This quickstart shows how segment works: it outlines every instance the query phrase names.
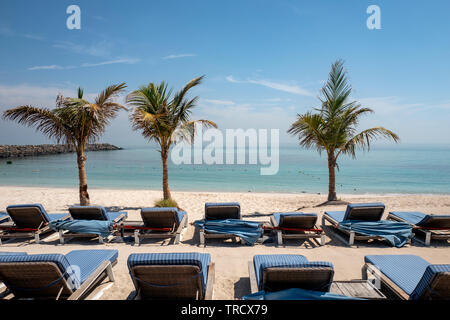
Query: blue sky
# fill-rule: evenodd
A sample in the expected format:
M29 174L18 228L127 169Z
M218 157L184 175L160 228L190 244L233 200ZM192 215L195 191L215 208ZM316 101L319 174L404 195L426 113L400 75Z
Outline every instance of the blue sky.
M220 128L279 128L282 142L296 142L285 133L297 114L319 106L318 93L329 72L331 63L337 59L344 59L354 91L352 98L375 110L375 114L361 121L361 129L369 126L382 125L398 133L405 144L449 144L450 130L450 59L450 23L448 17L450 2L436 0L432 2L347 0L343 1L138 1L38 1L2 0L0 6L0 111L23 104L52 107L58 92L73 96L77 87L82 85L88 97L92 97L109 84L126 82L130 91L145 83L166 80L175 90L197 75L207 75L203 84L191 92L201 97L194 118L207 118L218 123ZM102 140L120 145L136 145L145 143L138 133L132 132L127 116L124 111L109 127ZM42 135L13 123L0 120L0 144L48 143ZM81 30L68 30L66 26L66 7L76 3L81 9ZM373 3L381 8L381 30L369 30L366 26L366 8Z

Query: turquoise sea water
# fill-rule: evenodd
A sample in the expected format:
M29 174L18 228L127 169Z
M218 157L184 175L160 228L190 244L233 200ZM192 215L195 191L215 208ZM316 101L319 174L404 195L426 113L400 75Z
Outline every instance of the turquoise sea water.
M368 153L359 152L357 160L349 158L340 158L340 170L337 174L337 193L383 193L450 194L450 147L419 147L405 146L385 147L377 146ZM169 159L169 182L172 190L258 192L327 193L328 183L328 173L325 154L321 157L314 151L305 150L294 145L280 147L280 165L278 174L270 176L260 176L260 165L174 165ZM157 189L161 189L161 159L155 147L130 147L123 150L94 152L88 153L87 170L89 188ZM73 187L78 185L78 177L75 154L63 154L19 159L12 159L12 164L7 164L6 159L0 160L0 185L29 186L56 186Z

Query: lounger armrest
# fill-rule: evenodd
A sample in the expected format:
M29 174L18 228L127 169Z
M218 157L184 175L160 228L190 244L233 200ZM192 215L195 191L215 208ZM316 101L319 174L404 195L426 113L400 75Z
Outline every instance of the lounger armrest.
M249 261L248 263L248 267L250 286L251 292L252 294L258 292L258 284L256 279L256 275L253 261Z
M86 280L73 294L69 296L68 300L78 300L86 293L105 271L107 272L111 272L112 274L112 266L110 261L104 261ZM107 269L110 268L110 270Z
M205 300L212 300L213 296L213 292L215 273L215 266L214 262L211 262L208 269L208 274L206 287L205 292Z
M390 292L394 294L398 297L403 300L409 300L409 295L403 290L399 287L391 280L386 276L375 266L372 263L366 262L364 266L363 267L363 272L365 272L367 277L370 274L379 280Z
M270 216L270 221L273 227L278 227L278 223L273 215Z
M177 231L176 229L176 233L181 233L181 232L187 224L187 215L184 215L178 226Z
M112 221L116 223L121 221L123 220L127 220L125 219L123 219L127 217L125 213L121 212L117 212L120 213L121 213L117 218Z

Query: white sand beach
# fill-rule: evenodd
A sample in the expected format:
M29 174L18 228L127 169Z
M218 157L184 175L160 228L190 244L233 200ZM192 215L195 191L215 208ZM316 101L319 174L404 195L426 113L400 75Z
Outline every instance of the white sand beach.
M319 246L312 242L288 241L284 246L276 247L274 243L256 245L252 247L220 241L209 241L205 248L199 246L199 239L194 227L190 225L184 232L181 243L177 245L163 241L146 240L139 247L131 243L125 243L119 238L102 245L95 241L83 240L73 240L64 245L60 245L56 234L47 238L40 244L16 241L4 243L0 251L25 251L30 254L37 253L64 253L78 249L99 249L106 248L119 250L118 264L113 268L116 281L113 285L105 283L98 287L90 296L108 300L125 299L134 289L126 264L129 254L134 253L169 252L209 252L216 266L214 289L214 299L237 299L250 292L247 264L255 254L303 254L310 260L331 261L335 266L335 280L360 279L364 256L370 254L415 254L433 263L450 264L450 252L448 244L434 243L428 248L416 242L401 248L392 248L380 242L372 243L357 242L354 248L347 247L332 236L329 229L325 229L328 237L326 246ZM172 196L187 213L191 222L203 218L205 202L223 202L236 201L241 204L243 219L268 222L270 213L277 212L296 211L299 207L304 212L317 212L321 216L325 210L344 210L346 205L338 206L312 208L325 200L326 195L306 194L243 193L179 192L173 191ZM4 211L8 205L30 203L41 203L49 213L66 213L69 206L78 204L78 188L64 188L10 187L2 186L0 190L0 211ZM450 213L450 195L340 195L341 199L350 202L383 202L386 206L386 214L390 211L419 211L436 214ZM139 211L141 207L151 207L162 195L161 191L89 189L91 202L116 210L127 211L129 215L128 220L140 220Z

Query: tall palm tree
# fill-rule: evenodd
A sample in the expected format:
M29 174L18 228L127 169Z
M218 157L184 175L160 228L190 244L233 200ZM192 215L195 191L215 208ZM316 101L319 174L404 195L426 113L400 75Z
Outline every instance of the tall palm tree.
M170 200L171 196L168 179L168 174L167 161L171 145L178 138L191 142L193 141L196 125L201 124L207 127L217 127L214 122L207 120L191 120L190 118L192 111L196 104L198 97L190 99L186 98L188 91L192 88L200 84L204 76L191 79L181 90L172 95L172 91L164 81L159 84L150 83L146 86L142 86L137 90L129 94L126 102L134 108L130 117L134 130L141 131L144 137L159 144L161 157L163 168L163 196L164 200Z
M85 165L87 158L85 154L86 145L97 140L104 131L110 120L115 117L120 109L128 110L120 104L113 101L116 96L126 88L125 82L108 87L98 95L93 103L89 102L83 98L83 90L78 88L78 98L70 98L59 95L56 100L56 107L52 109L35 107L28 105L21 106L7 110L3 114L3 119L13 120L21 124L35 128L51 139L55 139L58 143L62 142L71 146L75 149L77 156L77 161L79 176L79 196L81 205L90 205Z
M333 62L328 81L321 90L322 97L320 99L322 103L321 108L315 108L316 113L308 112L304 114L298 114L297 119L291 126L287 133L298 136L301 146L308 148L316 148L320 155L322 151L326 151L328 158L329 182L328 201L333 201L337 200L335 185L335 168L339 168L337 163L338 157L342 154L350 155L356 159L356 149L370 150L370 144L372 140L381 137L391 139L398 143L399 137L391 131L382 127L376 127L364 130L357 133L357 127L361 116L373 112L371 108L363 107L355 101L349 101L352 88L348 83L342 60Z

